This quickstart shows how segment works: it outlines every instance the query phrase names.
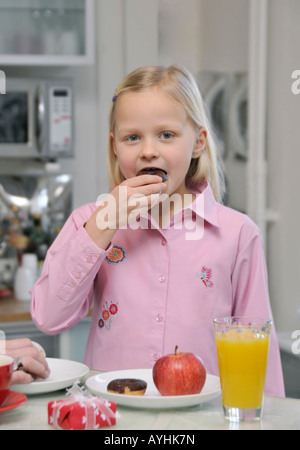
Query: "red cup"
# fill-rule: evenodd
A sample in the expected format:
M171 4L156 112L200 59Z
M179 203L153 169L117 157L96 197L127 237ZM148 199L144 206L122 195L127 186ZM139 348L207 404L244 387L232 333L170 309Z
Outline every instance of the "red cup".
M14 359L12 357L5 355L0 355L0 407L4 401L9 393L10 389L9 390L10 386L13 372L14 363Z

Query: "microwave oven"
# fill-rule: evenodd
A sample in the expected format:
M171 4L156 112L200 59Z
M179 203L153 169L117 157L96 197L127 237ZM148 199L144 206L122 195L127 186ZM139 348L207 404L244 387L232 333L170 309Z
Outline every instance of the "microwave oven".
M47 161L51 161L61 158L74 156L74 94L73 81L69 79L37 79L11 78L6 79L6 94L0 94L0 158L32 158Z

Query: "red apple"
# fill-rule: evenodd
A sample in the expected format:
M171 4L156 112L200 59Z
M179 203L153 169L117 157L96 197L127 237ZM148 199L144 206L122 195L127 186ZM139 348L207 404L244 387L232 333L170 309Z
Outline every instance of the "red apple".
M157 360L153 368L153 380L157 389L163 396L199 394L202 390L206 379L206 371L199 357L189 352L185 352L177 353L178 346L176 346L174 353L163 356Z

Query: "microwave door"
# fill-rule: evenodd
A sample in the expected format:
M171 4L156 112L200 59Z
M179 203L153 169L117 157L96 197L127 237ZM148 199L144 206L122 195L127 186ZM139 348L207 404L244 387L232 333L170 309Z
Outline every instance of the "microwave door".
M8 79L7 84L6 94L0 95L0 157L5 158L31 158L37 156L33 122L34 122L34 87L23 83L22 80Z
M27 158L45 160L53 160L64 157L74 157L74 104L72 79L34 79L12 78L8 76L6 94L0 94L0 158Z

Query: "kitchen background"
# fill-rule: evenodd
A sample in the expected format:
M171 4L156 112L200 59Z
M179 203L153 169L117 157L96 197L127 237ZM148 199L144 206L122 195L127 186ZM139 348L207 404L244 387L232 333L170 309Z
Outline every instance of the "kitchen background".
M300 397L300 357L292 333L300 328L299 263L300 258L298 190L300 97L292 92L292 73L300 67L298 47L299 37L300 1L295 0L29 0L0 0L0 69L6 74L7 87L11 78L38 79L42 78L71 79L73 83L75 155L70 158L60 158L50 163L27 159L1 157L0 142L0 183L7 189L0 191L1 252L0 257L0 286L3 291L14 286L9 274L11 258L23 252L15 246L5 247L7 235L13 225L17 228L19 218L24 219L22 208L12 209L5 195L35 192L36 186L50 197L59 187L65 213L87 202L95 201L99 194L109 191L106 169L107 118L113 92L120 81L128 72L141 65L177 63L186 66L195 76L202 91L218 135L227 173L228 191L225 203L249 214L260 226L265 242L271 300L276 327L279 335L287 395ZM48 356L59 356L70 359L83 360L89 317L61 336L44 336L30 323L29 301L18 301L4 293L0 301L0 328L10 337L29 335L47 348ZM30 216L30 229L27 234L43 232L43 216L40 209ZM54 189L48 181L64 175L64 182L56 179ZM50 235L41 238L47 245ZM58 222L65 219L58 213Z

